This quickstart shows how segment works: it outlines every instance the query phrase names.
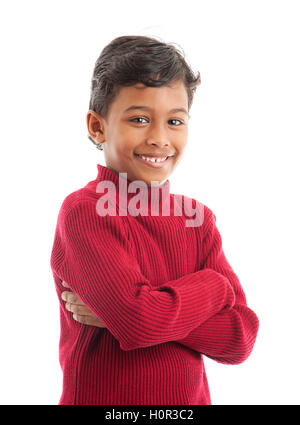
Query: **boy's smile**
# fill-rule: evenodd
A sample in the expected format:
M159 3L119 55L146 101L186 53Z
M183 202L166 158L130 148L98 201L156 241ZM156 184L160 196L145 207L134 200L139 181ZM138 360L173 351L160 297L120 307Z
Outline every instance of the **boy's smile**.
M181 159L185 147L187 143L189 114L188 113L188 97L184 84L181 80L168 86L156 87L148 87L141 83L127 87L122 86L110 106L107 117L105 119L94 111L89 110L87 116L87 124L90 136L98 142L103 143L106 166L117 173L127 173L127 179L131 181L138 180L143 180L150 186L152 182L157 185L163 184L173 171Z

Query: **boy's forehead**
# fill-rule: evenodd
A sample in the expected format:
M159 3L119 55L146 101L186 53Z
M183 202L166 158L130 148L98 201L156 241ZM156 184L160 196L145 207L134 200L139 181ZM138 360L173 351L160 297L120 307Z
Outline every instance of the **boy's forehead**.
M188 101L187 92L183 82L181 81L168 86L166 85L159 87L148 87L141 83L138 83L132 86L121 87L115 99L115 105L119 111L125 112L130 107L134 105L139 105L153 107L163 104L170 108L174 107L187 109Z

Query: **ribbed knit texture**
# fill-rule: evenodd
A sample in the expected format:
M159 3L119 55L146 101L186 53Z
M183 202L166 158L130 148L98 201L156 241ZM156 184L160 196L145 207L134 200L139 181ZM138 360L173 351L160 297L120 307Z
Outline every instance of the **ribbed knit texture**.
M149 187L140 190L141 200L139 206L146 198L146 209L149 215L132 215L124 210L133 202L136 194L128 192L129 182L108 168L99 164L97 178L65 198L59 212L51 256L51 267L60 304L61 335L59 345L59 358L63 373L63 390L58 404L130 405L185 405L212 404L203 361L203 355L225 364L238 364L246 360L253 348L259 325L258 317L247 305L245 295L238 278L225 257L220 234L216 226L216 217L210 209L196 200L170 193L170 184L169 180L151 192ZM107 327L101 328L85 325L75 321L61 299L61 293L67 289L62 286L62 281L66 282L84 303ZM110 181L116 188L116 216L112 213L105 216L98 214L99 202L108 192L99 186L105 181ZM183 214L176 214L178 205L187 200L192 201L192 206L202 213L203 219L200 226L186 226L186 220L192 218L182 206ZM151 199L159 206L157 215L150 215ZM170 214L166 216L161 213L170 200ZM124 183L125 191L119 185Z

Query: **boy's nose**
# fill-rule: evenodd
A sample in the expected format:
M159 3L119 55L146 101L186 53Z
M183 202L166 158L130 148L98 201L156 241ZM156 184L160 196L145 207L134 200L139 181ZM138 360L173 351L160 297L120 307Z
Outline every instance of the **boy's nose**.
M153 136L147 140L147 144L150 145L156 146L160 148L165 146L169 146L170 143L169 142L166 138L160 137L159 138L159 134L157 137L153 137Z

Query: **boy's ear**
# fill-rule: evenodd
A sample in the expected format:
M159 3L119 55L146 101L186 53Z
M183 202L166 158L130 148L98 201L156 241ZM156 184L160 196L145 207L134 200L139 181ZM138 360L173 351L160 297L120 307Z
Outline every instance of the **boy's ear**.
M92 138L96 138L98 136L97 133L100 133L103 137L103 132L102 117L94 111L93 110L89 110L86 116L86 120L88 131L90 135Z

